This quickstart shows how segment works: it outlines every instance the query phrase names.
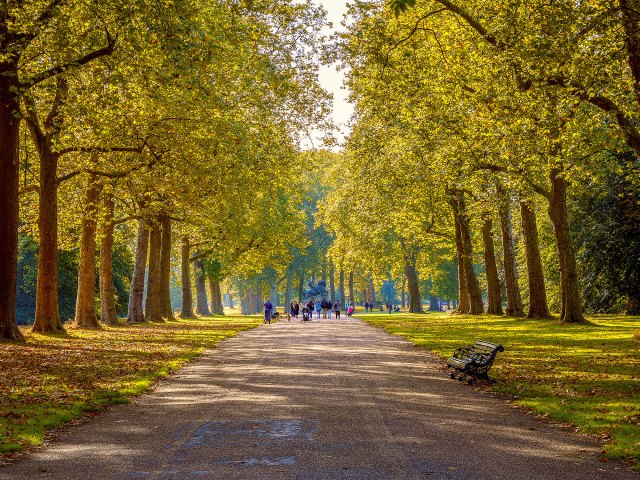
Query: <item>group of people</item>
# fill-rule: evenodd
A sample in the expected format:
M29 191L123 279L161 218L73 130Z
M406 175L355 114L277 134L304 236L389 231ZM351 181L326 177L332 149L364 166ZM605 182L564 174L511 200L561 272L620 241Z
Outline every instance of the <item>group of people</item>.
M321 301L317 299L314 303L313 298L309 300L306 305L303 304L302 309L306 309L311 316L315 310L316 313L316 318L320 319L320 314L325 319L332 318L332 314L335 315L336 320L341 318L341 304L337 299L334 303L324 298ZM301 308L300 304L297 302L291 302L290 307L290 315L294 318L298 318Z
M398 306L397 306L390 302L387 302L385 305L386 309L390 315L393 311L400 311ZM366 302L364 304L365 309L365 313L374 312L374 308L375 306L373 302L370 303ZM382 312L383 310L383 306L379 304L379 311Z
M320 319L320 314L325 319L330 319L334 314L336 319L341 319L341 303L337 299L334 303L324 298L321 300L323 301L310 299L306 304L301 305L297 302L291 302L289 314L290 318L298 318L302 309L303 317L306 312L310 320L315 310L317 317L315 318ZM263 305L264 309L264 323L270 323L273 316L274 307L268 297ZM347 316L351 316L354 310L353 306L347 307Z

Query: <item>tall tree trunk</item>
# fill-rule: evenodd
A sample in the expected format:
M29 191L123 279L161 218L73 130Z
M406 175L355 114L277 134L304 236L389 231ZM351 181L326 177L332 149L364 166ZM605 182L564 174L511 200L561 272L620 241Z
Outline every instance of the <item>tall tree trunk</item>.
M333 264L331 264L329 268L329 272L330 288L329 292L330 294L330 298L331 302L335 302L336 295L335 286L335 273Z
M255 308L254 312L257 313L261 312L263 308L264 298L264 289L262 281L258 280L256 282L256 294L255 298L254 307Z
M474 315L478 315L484 313L484 307L477 277L473 268L473 253L468 215L466 209L463 192L451 189L449 202L453 209L456 226L456 246L458 257L459 267L459 284L461 272L463 276L463 285L467 292L469 310L465 312L463 308L458 308L461 313L468 313ZM464 295L460 295L460 304L463 304ZM460 264L462 264L462 269L460 269Z
M150 232L149 251L149 266L147 282L147 290L145 308L145 316L147 321L154 322L162 322L161 303L161 256L162 234L160 222L155 218Z
M64 331L59 315L58 296L58 252L57 245L58 233L57 210L57 167L59 155L51 152L49 142L44 142L40 155L40 179L38 227L39 233L38 267L36 293L36 303L35 322L33 328L33 332L53 332Z
M195 282L196 290L196 313L199 315L210 315L211 313L208 306L208 302L206 290L206 281L205 283L206 275L204 266L204 262L200 259L194 261Z
M355 305L354 290L354 275L353 271L350 271L349 278L349 291L350 301L352 305Z
M438 297L434 295L430 295L430 303L429 310L432 311L438 311L440 310Z
M18 85L17 67L19 59L17 55L0 59L0 206L0 252L0 321L0 339L15 341L25 341L24 337L17 326L16 317L16 298L17 284L19 196L18 192L19 180L19 120L14 113L20 111L19 101L16 96ZM5 42L9 41L9 33L5 31Z
M299 276L298 295L298 303L300 303L303 301L304 289L304 273L300 272Z
M113 256L114 234L115 223L114 216L115 210L113 195L111 189L106 189L103 193L103 198L104 218L102 228L102 235L100 251L99 270L100 301L101 303L101 321L108 325L118 325L118 320L115 305L115 290L113 280Z
M103 185L99 180L97 175L93 174L89 176L85 196L85 207L81 226L80 245L80 254L78 272L78 285L76 303L75 319L79 327L86 328L101 328L98 321L95 301L96 279L95 263L96 257L96 241L98 206L99 198Z
M195 318L193 310L192 287L190 269L190 245L188 237L184 236L182 239L181 252L181 272L182 294L182 303L181 318Z
M570 235L566 201L566 182L560 171L553 169L550 174L551 192L551 199L549 209L549 215L553 224L559 258L562 298L561 321L567 323L574 323L587 322L582 312L582 306L578 283L577 267L573 243Z
M420 294L418 278L416 269L414 265L407 263L405 266L405 275L407 279L408 288L409 294L409 313L423 313L421 296Z
M144 287L144 283L149 241L149 231L146 226L144 219L140 218L138 225L138 233L135 260L131 283L128 311L127 323L143 323L145 320L143 305Z
M274 280L274 282L270 284L270 290L269 297L274 307L276 307L280 305L279 301L279 297L277 287L277 285Z
M175 320L171 303L170 291L171 269L171 255L172 243L171 220L167 214L160 214L159 219L161 230L160 272L160 312L162 317L169 320Z
M377 306L376 292L375 289L374 283L372 277L370 277L369 280L369 289L371 301L369 302Z
M454 219L456 254L458 269L457 268L458 288L458 304L457 313L464 314L468 313L470 309L469 292L467 286L467 277L465 273L464 248L460 224L454 213Z
M340 300L340 304L343 310L345 307L346 300L345 289L345 273L343 269L340 270L339 279Z
M484 259L487 282L488 305L486 313L493 315L503 315L501 299L500 283L495 254L493 234L493 224L491 218L486 218L483 223L482 233L484 248Z
M292 283L293 277L293 273L289 270L287 271L286 280L286 284L284 304L285 311L287 312L290 310L291 296Z
M402 308L406 308L406 275L403 275L402 278L401 300L401 304Z
M510 199L501 186L498 184L499 213L502 235L502 241L504 261L505 282L507 298L507 303L506 314L510 316L523 316L523 308L519 288L516 262L513 241L511 215L511 203Z
M224 312L222 302L222 298L220 284L220 280L213 276L208 276L211 301L211 310L214 315L224 315Z
M526 200L522 199L520 203L521 220L525 247L528 276L529 296L529 308L527 318L548 318L551 316L548 308L542 262L539 247L537 226L535 213Z

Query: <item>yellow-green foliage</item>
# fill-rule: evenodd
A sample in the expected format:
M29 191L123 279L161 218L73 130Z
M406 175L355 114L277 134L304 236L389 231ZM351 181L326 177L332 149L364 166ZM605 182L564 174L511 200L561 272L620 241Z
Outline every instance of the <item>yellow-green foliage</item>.
M157 379L177 369L198 354L222 340L261 323L261 317L211 317L167 323L105 327L101 330L84 330L68 326L66 335L44 335L24 333L27 340L24 344L0 343L0 453L6 457L27 447L41 444L47 429L61 425L88 412L98 411L107 405L128 402L129 397L140 394L150 388Z
M640 323L640 317L600 316L590 318L592 324L568 325L551 320L529 320L490 316L475 317L444 314L413 315L409 314L391 315L364 315L363 319L392 333L403 336L415 344L426 347L444 358L450 356L455 348L483 339L504 345L506 351L498 356L491 373L498 381L495 390L514 396L518 404L548 417L576 425L581 431L611 440L604 447L606 457L612 459L632 458L640 464L640 343L637 333Z

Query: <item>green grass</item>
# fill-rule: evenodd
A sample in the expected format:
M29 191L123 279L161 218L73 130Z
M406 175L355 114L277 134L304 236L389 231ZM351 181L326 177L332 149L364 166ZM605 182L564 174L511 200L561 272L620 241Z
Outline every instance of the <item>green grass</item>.
M12 458L27 448L42 444L48 431L83 416L103 410L108 405L128 403L131 397L143 393L153 386L157 380L180 368L187 362L224 339L262 323L262 316L203 317L196 320L181 320L166 323L105 327L101 330L83 330L67 325L67 334L51 335L30 334L23 330L27 340L24 344L0 343L0 457L6 460Z
M399 313L391 315L376 314L360 315L362 319L434 352L443 358L449 357L455 348L473 343L477 338L505 345L505 352L499 354L490 375L499 380L493 389L514 397L516 403L544 416L575 425L581 431L608 440L604 447L605 458L632 460L640 467L640 340L638 336L640 317L602 316L590 317L591 324L579 325L567 325L551 320L533 320L488 316L475 317L435 313L420 315Z

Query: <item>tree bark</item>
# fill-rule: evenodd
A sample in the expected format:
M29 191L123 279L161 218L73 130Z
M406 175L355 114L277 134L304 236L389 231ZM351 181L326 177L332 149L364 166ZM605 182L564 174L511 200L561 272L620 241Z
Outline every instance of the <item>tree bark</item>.
M118 325L118 320L115 305L115 290L113 280L113 260L114 230L115 226L114 213L115 208L112 190L105 190L103 194L103 198L104 218L102 228L102 237L100 250L99 271L99 280L101 311L101 321L108 325Z
M330 287L329 291L330 295L330 299L332 303L335 302L336 293L335 288L335 273L333 264L331 264L329 268L329 273Z
M452 189L449 193L450 198L449 202L453 210L456 227L456 246L459 264L459 285L460 283L460 275L462 274L463 285L466 289L468 301L468 306L469 310L465 312L464 308L459 308L460 313L468 313L472 315L478 315L484 313L484 307L477 277L473 268L473 253L468 215L466 209L463 192ZM460 294L460 304L463 305L464 296ZM462 272L460 269L460 264L462 264Z
M261 280L256 280L256 294L254 304L254 313L258 313L262 311L263 307L264 299L264 288Z
M161 266L160 268L162 235L160 222L155 218L150 232L149 251L149 263L145 309L145 317L148 322L162 322L161 301Z
M289 270L287 271L285 292L284 307L284 308L287 313L290 309L291 297L292 282L293 278L293 273Z
M184 236L182 240L181 253L181 272L182 294L182 303L181 318L195 318L195 315L193 311L193 307L192 290L190 268L190 245L188 237Z
M417 273L415 266L409 263L405 264L405 275L407 279L408 288L409 294L409 313L423 313L421 296L420 295L419 285Z
M16 317L17 266L18 259L19 167L19 122L14 113L20 111L19 101L16 95L18 80L17 72L18 64L18 55L0 59L0 206L0 252L0 311L0 339L14 341L25 341L24 337L17 326ZM10 42L9 33L5 32L5 42Z
M469 294L466 281L467 281L467 277L465 271L464 251L462 235L460 225L456 218L454 218L456 253L458 268L457 276L458 278L458 304L457 313L462 314L467 314L470 310Z
M346 300L345 289L345 273L343 269L340 270L339 279L340 301L341 308L344 309L345 307Z
M538 235L535 212L523 198L520 202L521 221L526 254L526 258L528 275L529 299L529 309L527 314L527 318L547 318L551 317L548 307L546 295L545 283L542 262L540 254L538 239Z
M39 215L38 220L39 240L35 322L33 328L33 332L55 332L64 331L59 315L58 296L58 256L57 245L58 233L57 210L57 168L59 155L51 152L49 142L44 142L40 155Z
M205 283L206 276L203 259L198 259L194 261L195 282L196 290L196 313L199 315L210 315L211 313L208 306L208 302L206 290L206 281Z
M549 209L549 215L553 225L559 259L560 274L561 282L562 304L560 321L567 323L581 323L586 321L582 311L582 304L579 289L576 259L572 240L570 235L566 199L566 182L560 171L555 169L550 172L551 198Z
M498 207L502 236L502 240L504 264L505 282L507 302L506 314L510 316L523 316L523 307L519 287L513 240L511 214L511 204L510 199L499 184L498 187Z
M349 278L349 291L350 301L353 306L355 301L354 294L354 275L353 271L350 271Z
M144 219L140 218L138 222L138 234L134 267L131 283L127 323L143 323L145 320L143 305L144 287L144 283L149 241L149 231L146 226Z
M99 198L103 185L94 173L89 176L85 196L85 207L82 220L80 242L80 254L78 272L78 282L75 319L79 327L95 329L101 328L98 320L95 301L96 273L95 269L98 204Z
M304 276L303 272L300 272L299 278L298 293L298 303L300 303L303 301L304 289Z
M224 312L222 302L222 298L220 284L220 280L212 276L208 276L209 283L211 302L211 310L214 315L224 315Z
M175 320L171 303L170 292L171 268L171 255L172 243L171 220L167 214L161 214L159 218L161 229L160 273L160 312L162 317L168 320Z
M440 310L439 305L439 301L437 296L431 295L430 296L430 301L429 310L432 311L438 311Z
M493 234L493 224L491 218L486 218L483 223L482 231L484 248L484 259L487 282L488 305L486 313L493 315L503 315L501 300L500 282L498 272L495 254Z
M404 308L406 307L406 275L403 275L402 280L401 299L401 307Z
M374 283L372 277L370 277L369 280L369 289L371 301L369 302L377 306L377 302L375 288Z

